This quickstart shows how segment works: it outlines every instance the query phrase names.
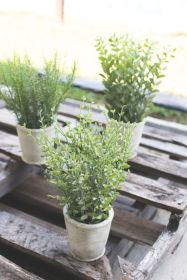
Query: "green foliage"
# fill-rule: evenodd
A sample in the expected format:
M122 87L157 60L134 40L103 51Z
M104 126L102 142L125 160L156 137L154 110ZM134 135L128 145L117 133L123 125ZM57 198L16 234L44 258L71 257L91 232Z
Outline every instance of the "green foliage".
M96 48L99 55L99 59L103 70L103 74L101 74L106 90L106 104L109 110L115 109L115 113L114 117L118 120L120 114L123 113L123 121L132 123L137 122L141 122L147 114L152 103L153 98L161 79L164 75L165 66L168 62L168 58L173 56L173 51L158 51L155 44L147 39L142 43L137 42L127 36L118 37L113 34L106 43L101 37L96 41Z
M169 109L161 107L154 105L153 105L150 110L150 116L154 117L171 121L182 123L187 125L187 114L186 112L176 111L178 110Z
M22 59L16 55L12 59L8 59L0 63L0 81L5 87L0 87L0 98L5 101L9 109L13 110L20 125L24 125L28 128L41 128L41 118L45 126L50 126L53 121L53 117L56 113L59 105L64 99L72 84L75 68L74 67L66 82L62 82L60 79L61 73L59 68L57 56L55 55L53 59L44 62L44 75L39 75L37 70L36 70L27 56Z
M87 223L97 223L102 221L108 217L108 212L111 208L112 204L117 197L120 184L125 178L127 173L123 170L128 168L127 161L129 157L129 146L131 139L131 131L128 126L125 134L121 128L122 123L110 119L105 130L101 124L93 123L90 113L80 117L80 125L66 129L66 132L62 132L58 127L57 132L57 137L52 140L45 135L41 138L40 142L43 147L45 163L47 167L46 173L48 178L58 186L62 194L57 198L62 205L68 204L68 214L74 219L80 222ZM65 139L67 144L61 142L62 137Z

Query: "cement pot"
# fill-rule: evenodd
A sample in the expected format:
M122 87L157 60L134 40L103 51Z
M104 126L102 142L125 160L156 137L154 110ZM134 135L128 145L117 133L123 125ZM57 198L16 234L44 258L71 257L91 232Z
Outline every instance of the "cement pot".
M63 210L65 220L66 228L68 233L70 248L70 252L73 257L81 261L91 262L100 258L105 254L105 248L108 238L114 213L113 208L109 212L109 217L105 220L99 223L95 224L87 224L81 223L71 218L70 217L67 212L67 206L65 206Z
M54 137L54 127L52 126L42 129L29 129L25 127L18 125L17 126L17 132L19 139L22 152L22 157L23 161L29 164L35 164L40 165L42 162L42 150L40 144L36 141L41 135L41 134L45 132L49 137Z
M134 158L137 154L137 151L140 144L143 131L144 125L144 120L143 122L135 123L128 124L128 127L130 127L132 132L130 147L130 154L129 159L130 159ZM125 132L127 124L123 123L125 124L122 124L122 129L125 134Z

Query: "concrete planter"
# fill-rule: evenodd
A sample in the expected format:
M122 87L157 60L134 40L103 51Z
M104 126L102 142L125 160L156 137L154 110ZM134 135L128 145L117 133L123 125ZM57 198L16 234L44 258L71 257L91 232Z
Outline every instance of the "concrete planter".
M36 139L45 131L45 132L49 137L53 137L54 135L54 128L55 127L51 126L45 129L29 129L19 125L17 125L17 132L19 139L22 152L22 157L23 161L29 164L35 164L40 165L42 162L42 153L41 146L37 143Z
M137 154L137 151L140 144L143 131L144 126L144 122L141 122L137 123L133 123L131 124L132 128L132 139L130 147L131 152L130 157L130 159L134 158Z
M69 238L70 250L73 257L81 261L91 262L98 259L104 255L105 251L105 246L107 242L111 226L112 218L113 220L114 212L112 208L109 213L109 217L104 221L97 224L87 224L81 223L70 218L67 212L67 206L65 206L63 210L65 221L66 226Z
M134 123L130 124L130 128L132 129L132 137L130 147L130 155L129 159L130 159L134 158L137 154L137 152L139 145L140 144L143 131L144 126L144 122L140 122L138 123ZM126 126L125 122L123 125L122 123L122 129L124 132L125 133Z

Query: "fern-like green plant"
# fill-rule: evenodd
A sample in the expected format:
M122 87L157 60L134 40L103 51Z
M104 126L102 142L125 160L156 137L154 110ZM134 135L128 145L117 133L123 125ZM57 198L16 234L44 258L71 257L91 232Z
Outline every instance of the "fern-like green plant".
M123 122L128 122L132 123L137 122L141 122L148 113L151 106L154 95L154 93L158 91L158 86L164 74L165 67L168 62L168 58L173 56L173 50L169 51L164 50L160 52L157 48L156 44L147 39L141 43L138 42L132 39L128 36L120 36L112 35L106 42L101 38L98 39L96 43L96 50L97 50L103 71L101 75L105 89L106 97L105 95L106 105L109 110L109 117L113 117L118 120L119 116Z
M0 63L0 82L2 85L0 88L0 98L4 100L10 110L13 110L17 118L19 124L31 129L39 129L42 125L49 126L52 124L54 115L56 114L59 105L64 99L71 86L74 77L75 67L73 69L71 73L64 83L60 78L62 73L61 73L56 54L53 59L44 62L44 67L43 69L44 73L39 75L37 70L33 65L27 55L22 60L17 54L12 59L8 59Z

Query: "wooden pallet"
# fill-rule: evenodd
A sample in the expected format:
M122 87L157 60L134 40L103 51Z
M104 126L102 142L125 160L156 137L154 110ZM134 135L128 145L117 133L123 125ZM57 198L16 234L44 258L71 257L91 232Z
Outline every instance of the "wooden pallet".
M22 162L19 143L15 128L16 122L10 112L2 105L0 113L0 242L0 279L49 279L53 280L60 279L87 279L108 280L112 279L135 280L151 279L151 275L165 254L176 245L183 233L179 230L185 219L185 212L187 205L187 192L186 188L187 178L187 130L185 126L149 118L146 123L140 148L137 157L130 162L131 172L121 189L120 194L114 206L115 214L105 256L100 260L90 263L76 261L69 254L68 239L64 225L62 210L53 199L49 198L47 194L58 194L58 189L43 178L39 167L28 165ZM77 125L79 121L78 117L80 102L68 99L59 109L58 118L63 128L68 121L73 125ZM166 223L161 223L154 218L156 209L162 209L166 214L170 213L169 218ZM94 119L105 124L106 120L97 107L93 107Z

